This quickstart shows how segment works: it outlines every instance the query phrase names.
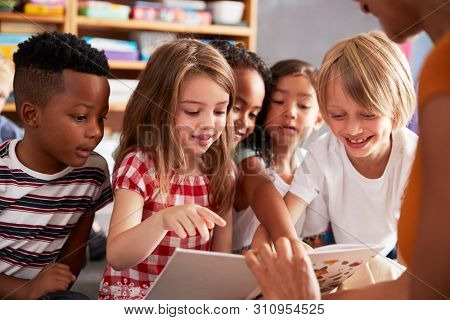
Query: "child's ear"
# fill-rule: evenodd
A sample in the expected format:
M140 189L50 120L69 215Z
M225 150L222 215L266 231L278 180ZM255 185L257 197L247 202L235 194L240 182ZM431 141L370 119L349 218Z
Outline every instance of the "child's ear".
M324 119L320 112L319 112L317 116L317 117L314 127L315 130L319 130L322 126L324 123Z
M31 103L27 102L26 102L21 105L19 114L25 126L26 125L35 128L37 128L39 124L39 108L35 105Z

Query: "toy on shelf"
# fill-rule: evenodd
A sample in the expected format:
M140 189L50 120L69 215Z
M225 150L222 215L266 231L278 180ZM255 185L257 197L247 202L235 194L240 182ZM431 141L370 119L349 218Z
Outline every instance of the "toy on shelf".
M191 7L187 6L176 6L178 2L159 3L138 1L134 4L131 15L131 18L137 20L141 20L153 22L158 21L163 22L184 24L194 26L209 26L212 22L212 17L209 11L193 9L196 8L206 8L206 6L195 6Z
M23 12L26 14L35 15L58 16L64 15L65 5L65 0L30 0L25 3Z
M130 60L134 61L139 60L139 51L136 42L132 41L121 40L89 37L82 38L91 45L91 46L100 50L104 50L106 57L110 60L124 60L128 61Z
M79 14L85 16L96 19L101 19L124 20L128 20L131 10L130 6L115 4L103 1L79 1Z

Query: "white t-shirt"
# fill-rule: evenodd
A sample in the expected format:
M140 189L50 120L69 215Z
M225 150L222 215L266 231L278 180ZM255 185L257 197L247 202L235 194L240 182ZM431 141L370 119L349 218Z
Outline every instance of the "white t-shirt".
M376 179L369 179L361 175L354 167L347 156L344 145L331 133L325 134L309 147L307 156L296 172L289 191L309 204L306 213L305 222L301 236L305 237L320 233L326 228L327 223L331 220L334 237L337 243L348 243L381 245L386 248L380 253L387 255L395 246L397 241L397 223L399 218L402 199L414 157L418 138L416 134L405 127L394 133L391 153L385 171L381 177Z
M233 209L233 235L232 248L233 252L240 252L244 249L249 249L255 232L260 223L251 207L250 206L239 212ZM275 187L282 197L288 192L289 186L276 172L269 168L268 171ZM306 150L299 147L294 159L296 165L299 165L306 155ZM300 233L304 218L301 218L295 226L298 234Z

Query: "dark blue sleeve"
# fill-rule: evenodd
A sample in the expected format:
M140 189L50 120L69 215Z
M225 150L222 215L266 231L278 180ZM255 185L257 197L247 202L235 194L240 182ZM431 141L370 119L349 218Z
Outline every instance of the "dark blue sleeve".
M24 133L23 129L18 126L13 122L7 118L3 116L0 116L0 143L5 142L3 141L10 140L20 138L22 138Z

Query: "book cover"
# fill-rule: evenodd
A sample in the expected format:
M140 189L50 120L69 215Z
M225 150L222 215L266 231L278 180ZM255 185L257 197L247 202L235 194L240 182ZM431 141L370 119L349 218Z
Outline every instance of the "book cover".
M150 288L147 299L164 300L168 299L175 300L207 300L250 299L255 298L260 291L256 280L245 262L244 256L240 255L193 250L181 249L177 248L162 272ZM319 248L308 253L312 261L314 270L318 279L322 293L329 292L353 274L363 264L380 252L381 247L352 245L333 245Z

